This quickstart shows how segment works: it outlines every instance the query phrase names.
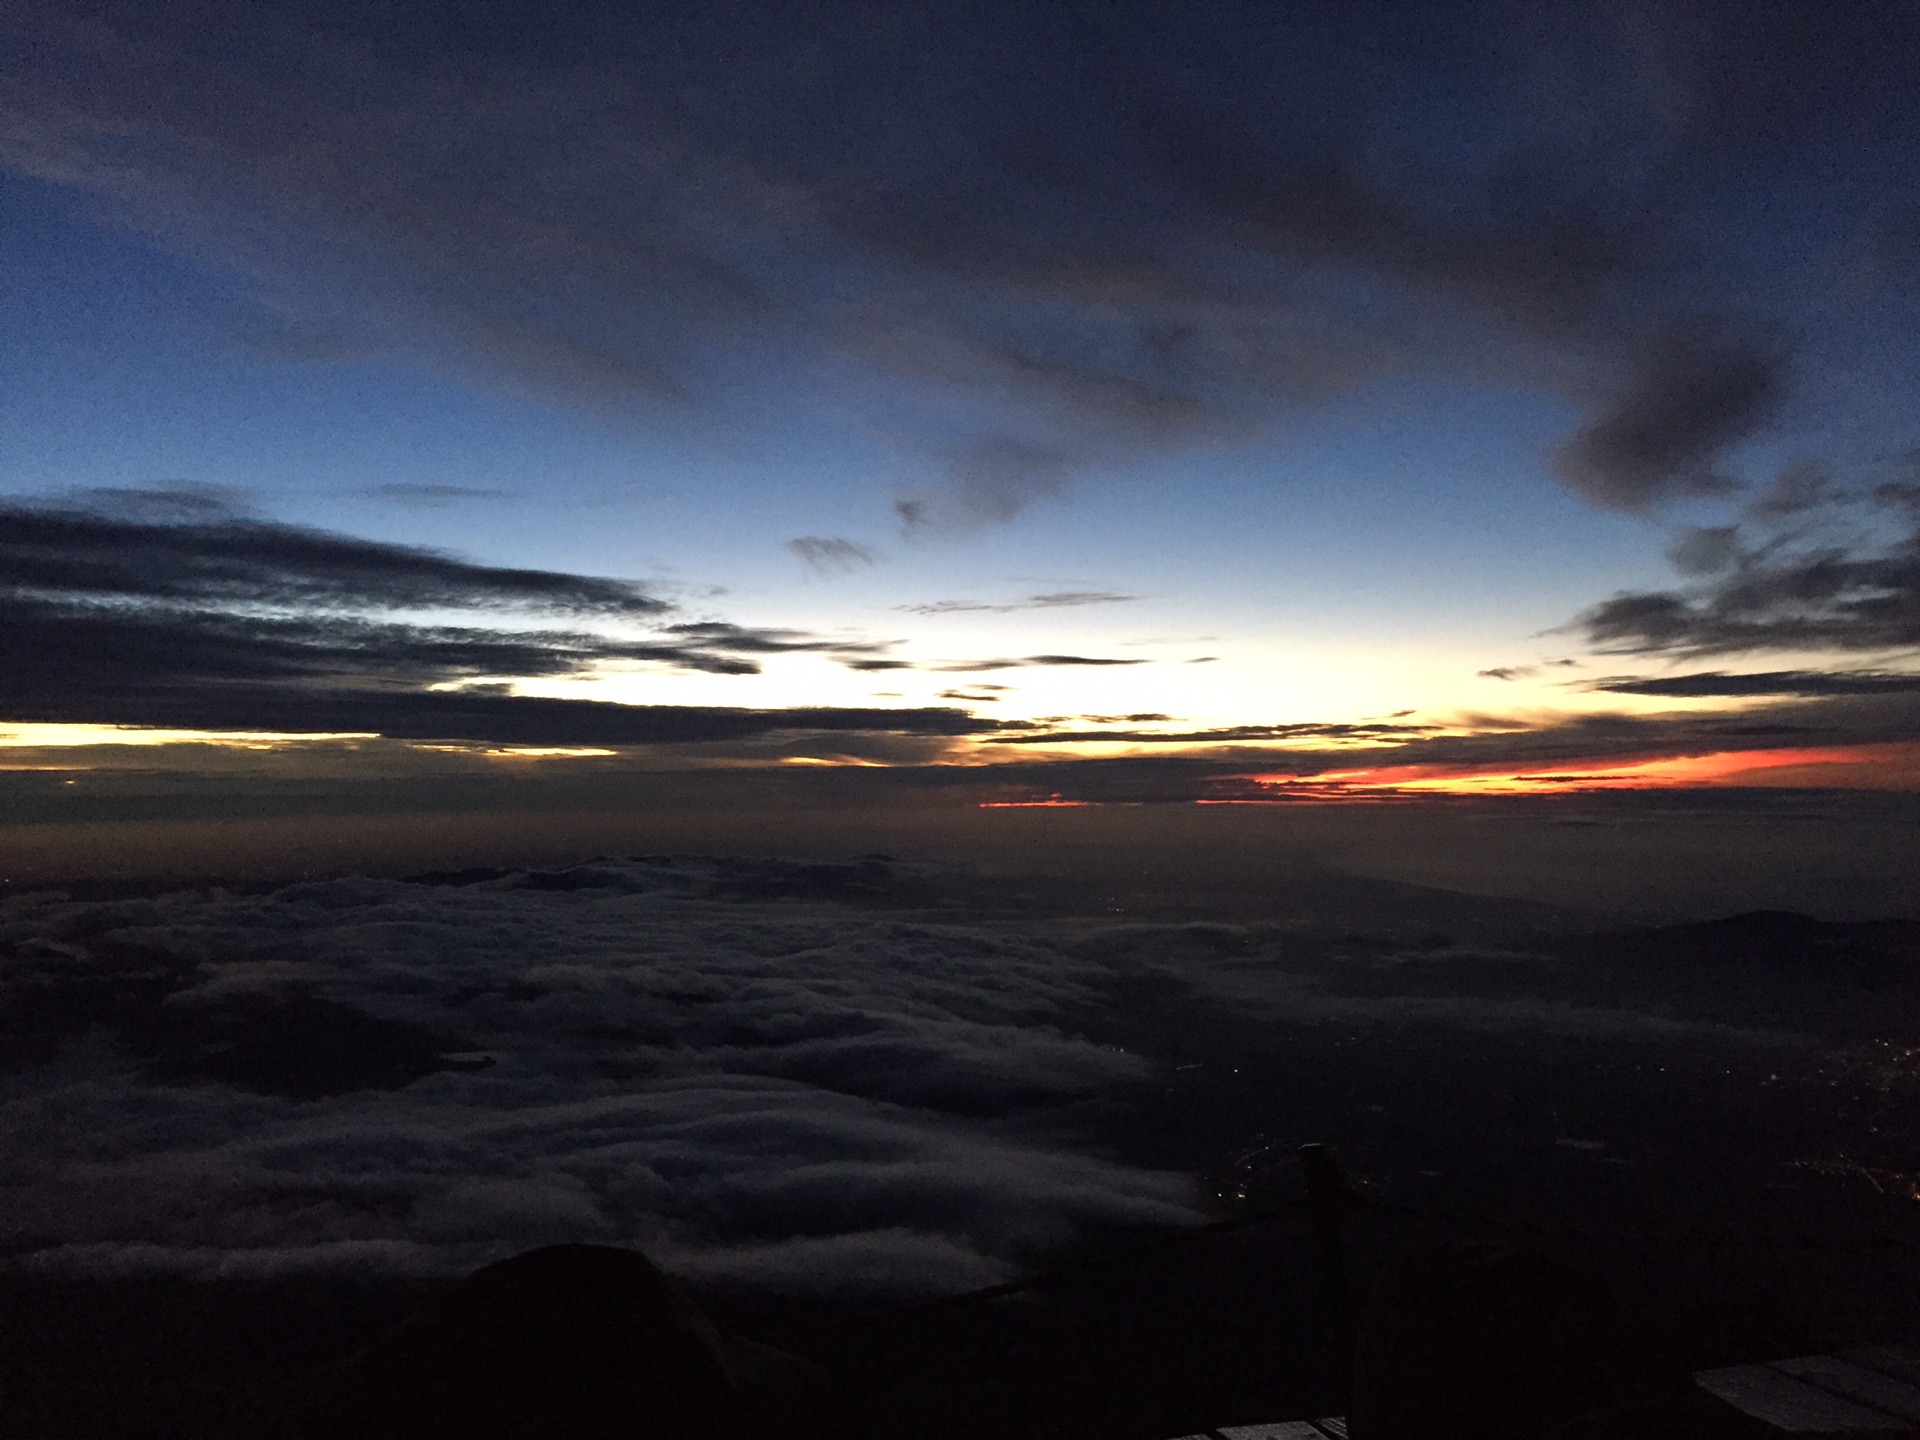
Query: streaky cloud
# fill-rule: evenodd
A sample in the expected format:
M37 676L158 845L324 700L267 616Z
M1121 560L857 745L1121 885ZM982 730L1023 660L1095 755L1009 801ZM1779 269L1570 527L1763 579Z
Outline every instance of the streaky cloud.
M147 500L169 508L165 519L151 519L151 508L127 517L63 504L0 501L0 573L10 593L54 601L117 601L234 607L403 610L502 608L621 617L653 617L672 606L632 581L476 564L432 550L350 537L191 505L182 510L179 491L133 492L128 501Z
M1090 730L1036 730L1026 733L992 736L989 744L1030 745L1100 741L1150 745L1202 746L1280 740L1392 741L1412 739L1431 734L1441 727L1430 725L1302 722L1287 724L1231 726L1197 731ZM1147 723L1168 718L1162 715L1144 714L1119 717L1081 717L1094 723L1115 722Z
M1887 546L1814 545L1796 549L1765 548L1738 556L1724 574L1689 590L1628 592L1614 596L1577 616L1571 625L1602 653L1700 655L1766 652L1904 652L1920 646L1920 526Z
M652 743L676 724L632 707L499 694L514 679L588 674L612 664L647 664L722 675L755 675L766 656L816 652L846 662L878 663L887 643L715 620L669 620L675 607L633 581L486 566L436 552L240 516L199 496L95 495L91 508L0 501L0 717L15 721L152 725L201 730L355 731L400 736L565 744ZM966 733L958 712L924 712L899 720L861 709L841 723L828 712L806 712L811 727ZM698 731L730 736L725 712L667 709ZM493 624L433 623L410 615L487 612ZM742 734L779 728L779 721L741 718Z
M1875 671L1822 671L1788 670L1746 673L1706 672L1666 677L1616 677L1595 682L1589 688L1603 692L1677 698L1700 697L1812 696L1846 696L1920 694L1920 673Z
M435 508L451 506L473 501L491 501L503 498L504 492L497 489L439 483L391 482L368 487L365 493L375 498L410 507L421 508Z
M927 616L961 613L1011 613L1027 610L1040 610L1133 602L1140 596L1108 591L1063 591L1031 595L1021 600L1001 603L949 600L900 605L893 608L904 612Z
M1152 663L1148 660L1137 658L1094 657L1066 654L1052 654L1015 658L1005 658L947 663L923 667L937 673L965 673L986 672L1018 668L1128 667Z

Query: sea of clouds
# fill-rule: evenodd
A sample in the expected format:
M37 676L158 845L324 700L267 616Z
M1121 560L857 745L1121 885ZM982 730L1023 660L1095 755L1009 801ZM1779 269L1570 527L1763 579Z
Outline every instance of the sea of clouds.
M574 1239L636 1245L691 1277L832 1293L912 1293L966 1288L999 1280L1093 1225L1182 1224L1202 1218L1191 1181L1098 1155L1062 1117L1073 1100L1143 1079L1150 1063L1067 1028L1111 976L1105 963L1038 938L807 899L752 898L724 861L609 861L558 876L508 875L455 884L340 878L250 896L200 890L105 902L19 896L0 917L11 1053L0 1088L0 1235L12 1265L68 1273L278 1274L308 1269L443 1273L539 1243Z
M1672 1046L1808 1046L1826 971L1691 971L1659 953L1559 948L1519 906L1509 941L1418 939L1391 907L1430 903L1431 891L1368 890L1371 934L1341 924L1146 922L992 908L991 887L959 901L940 875L873 859L835 864L655 857L591 862L565 871L332 879L242 895L213 888L91 901L48 892L0 902L0 1265L70 1275L444 1274L543 1243L576 1240L635 1245L689 1278L816 1294L905 1295L967 1290L1045 1262L1091 1229L1195 1224L1207 1217L1200 1176L1144 1168L1094 1139L1171 1083L1217 1062L1223 1033L1284 1047L1313 1030L1421 1028ZM1856 1029L1887 1018L1894 991L1841 986L1826 1008Z

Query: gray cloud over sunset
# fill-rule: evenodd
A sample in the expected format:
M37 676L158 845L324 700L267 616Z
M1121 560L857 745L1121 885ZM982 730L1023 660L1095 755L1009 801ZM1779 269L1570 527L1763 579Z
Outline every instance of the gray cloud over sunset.
M674 619L675 607L633 582L544 571L483 566L431 551L269 522L160 492L96 497L94 505L0 503L0 679L10 720L125 724L200 729L357 732L526 744L607 745L737 738L788 729L964 734L980 727L958 710L729 710L717 707L632 707L594 701L519 697L488 687L501 679L579 674L617 661L720 674L755 674L766 656L813 652L853 661L885 651L882 643L714 621ZM461 681L486 681L473 690L431 688ZM474 625L475 611L496 623Z
M1746 673L1703 672L1664 677L1619 677L1594 683L1592 688L1603 692L1668 697L1835 696L1853 695L1920 694L1920 674L1870 671L1767 671Z
M1810 543L1737 552L1714 574L1690 589L1623 593L1586 610L1572 623L1598 652L1616 654L1720 655L1790 651L1911 651L1920 646L1920 528L1890 543Z

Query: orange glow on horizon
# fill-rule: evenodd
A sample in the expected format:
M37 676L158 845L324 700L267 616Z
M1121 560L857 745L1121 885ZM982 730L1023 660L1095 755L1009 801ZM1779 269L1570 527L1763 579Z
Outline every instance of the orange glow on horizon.
M1385 766L1299 775L1285 772L1234 777L1291 798L1336 800L1370 798L1384 794L1472 796L1564 794L1614 790L1737 787L1783 788L1920 789L1920 745L1908 743L1831 747L1801 747L1636 759L1573 759L1549 765L1521 768L1510 765L1441 765Z
M501 746L448 743L406 742L408 749L430 752L474 755L500 759L566 759L610 757L619 754L616 750L596 747L528 746Z

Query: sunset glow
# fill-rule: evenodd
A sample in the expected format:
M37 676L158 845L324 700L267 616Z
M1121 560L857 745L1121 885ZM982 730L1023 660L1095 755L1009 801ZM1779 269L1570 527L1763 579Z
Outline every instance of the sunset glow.
M1379 767L1305 775L1273 773L1233 777L1271 792L1274 799L1334 801L1385 794L1406 795L1505 796L1710 787L1912 789L1920 775L1920 746L1909 744L1733 751L1634 760L1578 759L1543 767L1481 766L1421 766Z
M15 724L0 726L0 752L17 749L45 749L105 746L149 747L156 746L205 745L261 750L297 745L376 740L380 736L371 732L308 733L192 730L92 724ZM0 769L8 763L0 757Z
M1087 800L1067 799L1055 794L1044 799L1036 800L1017 800L980 802L977 808L986 809L1078 808L1082 808L1097 803Z
M1165 804L1416 804L1694 788L1920 790L1920 441L1911 422L1920 322L1911 270L1912 63L1863 16L1681 23L1661 13L1463 22L1446 7L1336 7L1305 25L1285 7L970 6L955 36L773 6L748 44L727 7L688 30L656 7L565 8L532 27L465 5L485 62L403 0L379 24L312 10L139 7L70 23L49 0L0 49L0 771L3 813L84 825L155 815L565 806L736 810L748 776L782 806L1029 809ZM1806 125L1775 122L1776 76L1799 68Z

